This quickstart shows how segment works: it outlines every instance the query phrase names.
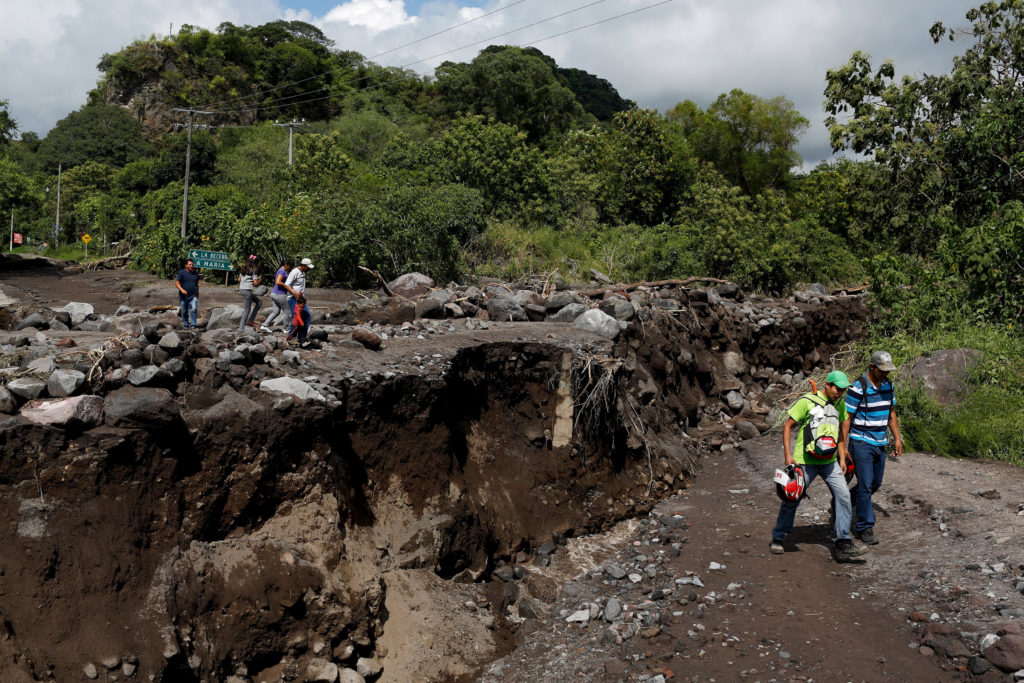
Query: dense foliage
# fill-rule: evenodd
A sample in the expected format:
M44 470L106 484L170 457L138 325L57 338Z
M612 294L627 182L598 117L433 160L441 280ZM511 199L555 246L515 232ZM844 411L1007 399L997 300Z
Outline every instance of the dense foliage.
M562 66L535 48L490 46L467 63L444 62L431 78L373 64L355 52L339 50L316 28L299 21L278 21L257 27L223 24L214 31L185 25L173 38L140 40L100 60L101 77L86 106L70 114L43 138L19 130L0 100L0 203L16 210L19 229L36 241L53 240L58 162L62 168L59 243L92 233L94 253L115 248L132 252L136 265L164 275L174 271L189 246L226 251L239 260L253 252L268 262L286 255L311 257L321 265L313 274L322 284L369 285L361 265L391 277L415 268L444 281L467 273L582 280L596 269L621 282L699 275L728 278L754 290L782 293L802 282L869 283L880 313L873 343L890 345L899 359L954 343L979 346L986 355L971 384L979 406L1024 404L1019 386L1002 370L1024 361L1024 350L1013 342L1024 308L1024 0L985 3L966 14L972 28L956 33L937 23L930 35L966 42L947 74L897 78L896 64L874 65L863 51L826 73L826 120L835 150L856 152L861 160L838 159L801 174L795 145L809 123L784 95L727 90L705 108L687 99L663 113L637 108L600 77ZM914 392L904 395L910 440L942 452L966 452L965 442L980 439L969 400L956 416L940 410ZM179 108L199 109L191 144L188 231L183 241L180 230L187 132ZM1024 442L1001 434L982 450L1005 456L998 443Z

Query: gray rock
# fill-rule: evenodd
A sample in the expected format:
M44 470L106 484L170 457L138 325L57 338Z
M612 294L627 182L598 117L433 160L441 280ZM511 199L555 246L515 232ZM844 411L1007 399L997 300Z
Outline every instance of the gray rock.
M528 320L528 316L522 306L510 296L506 294L493 297L487 301L488 318L493 321L517 321L524 322Z
M206 326L206 330L229 329L237 329L242 315L242 306L233 304L223 307L211 309L208 322Z
M722 359L726 371L735 376L745 374L749 368L748 364L740 353L735 351L728 351L723 354Z
M27 369L29 372L43 375L49 375L54 372L57 366L53 357L46 355L33 360L28 364Z
M15 329L18 330L23 330L31 327L39 330L48 329L49 323L45 317L39 313L33 313L21 320Z
M989 662L1006 672L1013 672L1024 668L1024 636L1015 634L1006 634L985 650L984 655Z
M545 309L550 313L560 310L573 303L580 303L573 294L567 291L556 291L550 295L544 303Z
M452 297L450 292L444 289L437 289L428 293L424 298L438 301L442 306L450 301Z
M55 397L64 397L71 396L77 393L85 383L86 378L84 373L76 370L56 369L50 376L47 382L47 390L50 396Z
M351 669L339 669L339 683L365 683L365 678L356 671Z
M104 400L100 396L90 395L68 398L31 401L22 408L20 414L33 423L63 428L76 427L92 428L101 424L103 417Z
M605 573L615 579L623 579L626 575L626 571L617 565L612 564L604 568Z
M108 332L115 328L109 319L105 319L91 320L87 320L74 327L74 330L96 332Z
M745 440L758 438L760 435L760 430L752 423L746 420L739 420L735 422L736 430L741 439Z
M69 314L71 321L71 326L76 326L87 320L90 316L94 315L95 309L91 304L79 302L68 302L61 310Z
M169 352L178 352L185 346L180 336L176 332L172 331L161 337L158 343L159 346Z
M591 278L596 281L603 284L609 284L611 281L609 277L603 273L595 269L591 268L589 272L590 272Z
M745 399L743 397L738 391L729 391L724 397L727 405L733 413L737 413L742 410L746 403Z
M609 598L604 609L604 619L609 623L613 622L621 615L622 611L621 604L617 598L613 596L614 597Z
M544 298L538 293L532 290L518 290L511 296L515 301L524 307L529 304L538 305L544 305Z
M334 683L338 680L339 672L337 665L327 660L321 659L313 659L307 667L304 680L316 683Z
M121 304L117 309L114 314L115 317L119 317L130 313L134 313L135 309L129 306Z
M356 669L357 673L365 678L371 678L380 674L383 669L382 665L377 657L373 656L368 658L364 657L357 658Z
M592 332L608 340L614 340L620 332L620 328L616 319L596 309L590 309L583 313L575 320L573 324L575 328L581 329Z
M104 410L104 421L108 426L135 428L151 428L170 427L180 422L178 407L174 396L170 391L160 388L137 387L129 385L109 393L105 399Z
M50 330L55 331L67 331L71 328L59 320L54 319L50 324Z
M444 313L446 317L455 318L463 318L466 314L462 307L457 304L449 302L444 305Z
M614 295L602 301L599 307L601 311L617 320L632 320L636 314L635 304L620 295Z
M325 397L304 381L289 377L278 377L280 378L267 379L260 382L260 390L269 393L290 395L300 400L310 400L321 403L326 401Z
M10 381L7 385L7 389L13 394L24 400L32 400L37 398L42 395L46 388L46 381L35 377L21 377Z
M186 367L184 362L179 358L172 358L161 365L160 369L166 372L173 377L177 378L184 374Z
M151 386L158 385L170 379L168 372L155 365L145 365L140 367L132 369L129 373L127 378L129 383L135 386Z
M920 384L927 395L946 407L957 403L966 391L966 382L968 371L977 364L982 353L973 349L944 349L935 351L928 356L916 358L911 363L906 375L906 381Z
M83 666L83 673L87 679L94 680L98 678L98 672L97 668L93 663L89 662Z
M388 289L396 295L411 299L414 299L427 293L435 287L435 281L427 276L417 272L402 275L388 283Z
M0 386L0 412L10 414L14 413L17 409L18 404L16 399L6 387Z
M548 321L553 322L573 322L581 315L588 310L587 306L581 303L570 303L556 312L548 317Z
M417 301L415 305L415 312L416 318L431 318L435 319L444 317L444 310L442 302L435 298L429 297L425 297Z

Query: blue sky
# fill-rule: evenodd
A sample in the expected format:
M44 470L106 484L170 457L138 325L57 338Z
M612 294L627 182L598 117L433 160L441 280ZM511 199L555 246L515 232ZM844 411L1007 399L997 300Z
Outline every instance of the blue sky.
M572 31L563 36L534 44L563 66L583 69L610 81L622 95L645 107L663 111L688 98L706 107L721 93L737 88L768 98L784 94L811 123L798 148L807 166L831 155L821 107L826 69L843 65L854 50L870 51L875 63L891 58L900 74L948 72L952 56L964 50L964 44L932 44L927 29L938 19L951 26L966 27L965 12L980 0L751 0L676 0L644 10L659 0L603 0L585 8L596 0L271 0L49 0L45 3L0 0L0 99L10 100L9 110L22 130L45 135L57 121L82 105L100 75L95 66L102 55L154 34L165 36L171 23L176 29L185 23L212 29L224 22L257 25L276 19L303 20L318 26L340 48L371 56L440 31L444 33L393 52L375 61L390 66L412 65L420 74L430 74L442 60L469 61L489 42L525 45L560 32ZM643 11L578 31L573 30L635 9ZM441 53L479 40L486 42L451 54ZM518 28L523 29L490 41L484 39Z

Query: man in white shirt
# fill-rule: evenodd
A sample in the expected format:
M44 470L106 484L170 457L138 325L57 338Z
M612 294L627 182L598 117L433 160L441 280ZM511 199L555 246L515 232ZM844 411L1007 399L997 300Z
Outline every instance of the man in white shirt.
M313 262L308 258L303 258L298 266L291 270L283 286L288 293L288 301L290 313L288 332L290 334L293 329L293 325L291 321L294 316L295 303L298 296L304 294L306 287L306 272L314 268ZM307 307L303 309L302 314L307 328L310 321L310 315Z

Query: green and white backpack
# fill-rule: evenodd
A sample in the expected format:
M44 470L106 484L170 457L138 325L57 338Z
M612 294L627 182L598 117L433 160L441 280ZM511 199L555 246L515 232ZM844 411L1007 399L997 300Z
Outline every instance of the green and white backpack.
M803 397L814 403L803 426L803 439L804 449L807 455L816 459L829 459L835 456L838 446L840 434L840 422L838 412L835 405L814 393L808 393Z

